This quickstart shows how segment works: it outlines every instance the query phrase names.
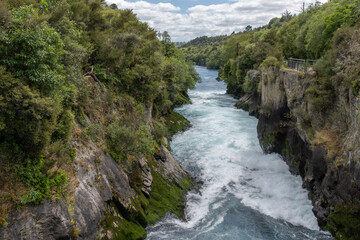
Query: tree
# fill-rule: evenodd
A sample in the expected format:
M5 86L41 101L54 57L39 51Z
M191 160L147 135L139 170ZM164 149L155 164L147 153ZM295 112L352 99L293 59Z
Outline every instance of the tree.
M13 20L6 26L0 28L0 30L4 33L0 35L0 63L6 66L8 70L12 72L15 77L24 78L32 83L34 83L41 89L46 91L53 89L61 84L62 79L61 72L63 67L60 61L61 56L63 53L63 43L59 35L54 29L49 27L46 22L38 22L37 18L38 14L37 10L31 6L24 6L11 11Z
M291 19L292 14L291 16L291 12L286 9L284 13L282 13L282 19L286 20L284 21L287 22Z
M251 25L247 25L249 26L246 26L245 31L251 31L252 30L252 26Z
M167 42L171 42L171 38L168 32L166 31L164 31L161 35L162 41Z
M117 5L115 4L111 4L110 7L112 9L118 9Z

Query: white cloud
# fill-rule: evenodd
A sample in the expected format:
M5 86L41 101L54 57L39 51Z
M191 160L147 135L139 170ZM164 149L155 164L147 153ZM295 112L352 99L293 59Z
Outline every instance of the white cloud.
M117 4L119 8L125 8L132 9L137 15L140 20L147 22L149 26L159 31L168 31L171 36L173 41L187 41L197 37L205 35L210 36L229 34L243 30L247 25L251 25L255 27L267 24L270 19L274 17L278 17L286 10L296 14L300 9L304 0L275 0L271 1L263 0L254 0L250 1L238 0L231 0L230 2L205 6L206 5L197 5L188 9L185 13L180 12L181 8L169 3L161 3L155 4L144 1L129 2L124 0L112 0L111 2ZM306 5L315 1L313 0L305 0ZM321 1L326 3L326 0Z
M114 0L110 2L117 4L118 8L124 8L138 10L150 10L158 12L170 12L179 11L181 10L180 7L177 7L170 3L162 3L154 4L144 1L129 2L124 0Z

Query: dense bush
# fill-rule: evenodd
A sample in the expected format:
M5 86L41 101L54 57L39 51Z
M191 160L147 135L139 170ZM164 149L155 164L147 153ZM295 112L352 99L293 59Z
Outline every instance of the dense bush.
M0 89L0 141L13 141L17 143L21 149L31 156L36 156L42 152L49 144L56 125L56 120L59 113L59 107L57 103L50 98L46 97L41 97L40 93L36 90L31 89L20 80L15 78L10 74L6 72L4 67L0 67L0 76L1 80Z
M108 151L125 159L126 155L136 156L153 154L156 144L145 120L145 106L153 106L153 118L160 118L174 107L189 88L193 88L199 77L191 63L187 63L181 51L168 41L169 36L163 41L157 40L157 33L145 23L139 21L131 10L122 10L110 7L102 0L1 0L0 5L0 71L0 143L2 154L9 159L9 164L22 169L15 174L30 190L19 200L23 203L39 203L53 195L49 193L61 189L66 180L65 174L60 171L53 173L46 172L55 166L63 170L70 167L62 167L69 144L74 132L76 137L84 137L83 140L96 142L100 146L106 144ZM156 138L162 137L167 131L162 124L157 124ZM93 69L85 81L83 75ZM0 172L6 172L3 168Z
M154 154L155 150L155 143L150 132L148 127L145 125L141 125L134 129L135 126L127 126L120 120L118 120L109 125L106 130L106 142L109 149L111 153L116 160L120 162L125 159L129 155L138 157L146 155L145 156Z
M38 10L31 6L25 6L11 10L12 21L0 30L4 33L0 35L0 64L5 65L9 71L13 73L15 77L25 78L32 83L36 84L42 91L53 89L61 84L63 78L61 74L63 67L60 63L60 58L63 53L63 43L58 33L44 22L42 20L38 14Z
M276 57L270 56L268 57L263 61L262 66L266 68L269 68L270 67L279 69L282 65L282 64Z

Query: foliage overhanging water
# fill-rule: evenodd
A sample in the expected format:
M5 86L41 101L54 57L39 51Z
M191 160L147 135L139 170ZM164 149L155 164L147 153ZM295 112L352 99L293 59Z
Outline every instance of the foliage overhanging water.
M176 110L190 120L192 124L192 128L175 136L171 144L173 154L183 168L203 183L199 192L193 191L187 194L186 221L180 220L170 215L154 225L147 228L149 240L164 239L265 239L332 239L329 234L319 231L316 219L311 211L312 207L306 190L302 189L302 182L300 177L291 175L285 162L276 154L264 155L258 143L256 128L257 122L256 118L248 116L248 113L234 107L235 100L229 95L225 94L226 86L221 82L216 81L217 72L200 67L196 67L203 80L196 89L188 92L193 103L182 107Z

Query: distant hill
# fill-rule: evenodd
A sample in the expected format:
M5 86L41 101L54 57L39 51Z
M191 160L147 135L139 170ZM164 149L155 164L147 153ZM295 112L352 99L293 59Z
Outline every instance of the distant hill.
M201 46L208 45L219 45L224 41L230 38L230 36L226 35L219 35L221 36L216 36L212 37L204 36L198 37L190 41L182 46L183 47Z

